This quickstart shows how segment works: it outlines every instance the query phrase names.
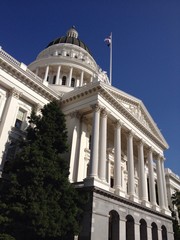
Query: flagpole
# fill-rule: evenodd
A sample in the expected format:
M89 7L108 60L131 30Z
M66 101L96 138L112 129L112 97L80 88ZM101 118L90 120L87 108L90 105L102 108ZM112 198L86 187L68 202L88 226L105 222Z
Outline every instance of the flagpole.
M110 83L112 86L112 31L110 37L111 37L110 50Z

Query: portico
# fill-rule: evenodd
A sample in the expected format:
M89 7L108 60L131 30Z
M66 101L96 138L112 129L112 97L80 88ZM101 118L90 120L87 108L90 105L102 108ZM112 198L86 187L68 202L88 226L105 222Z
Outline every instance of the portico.
M78 110L81 115L85 116L86 121L84 122L83 118L78 118L81 125L85 124L87 130L90 125L89 135L83 139L86 141L91 141L89 152L89 157L84 155L84 159L83 163L85 167L84 180L85 186L95 186L103 188L104 190L113 192L117 195L127 198L149 208L152 208L160 212L170 214L168 208L166 197L166 190L163 170L164 168L163 163L164 159L162 149L155 144L152 135L152 141L147 136L149 129L145 129L140 126L137 126L135 121L130 124L124 116L123 114L115 112L116 107L108 106L103 105L103 100L100 100L96 103L91 105L87 110L83 108ZM80 141L76 141L80 150L80 145L82 141L83 132L81 127L79 127L80 131L79 133ZM85 164L85 158L88 159L88 165ZM92 92L90 88L88 93L92 96ZM78 175L79 170L75 179L80 179ZM77 168L83 168L79 163ZM71 126L73 123L73 119L71 116ZM80 103L84 106L82 99ZM156 181L158 187L156 191ZM156 198L158 195L158 201ZM84 149L83 152L87 150Z

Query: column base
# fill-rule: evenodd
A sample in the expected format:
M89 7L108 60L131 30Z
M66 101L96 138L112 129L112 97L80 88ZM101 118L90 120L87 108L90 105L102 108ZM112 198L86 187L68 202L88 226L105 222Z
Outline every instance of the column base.
M129 199L137 203L139 203L139 200L137 196L133 195L129 195Z
M43 85L48 86L48 82L47 81L43 81Z
M100 180L98 177L88 177L84 179L84 186L95 186L108 191L109 189L109 184L105 181Z
M150 204L147 200L142 200L141 203L142 205L150 208L151 205Z
M162 209L161 211L162 213L167 215L170 216L171 216L171 211L168 209Z
M156 204L152 204L152 209L157 211L160 212L160 209L158 205Z
M125 192L119 188L116 188L115 190L115 194L116 194L122 197L125 197Z

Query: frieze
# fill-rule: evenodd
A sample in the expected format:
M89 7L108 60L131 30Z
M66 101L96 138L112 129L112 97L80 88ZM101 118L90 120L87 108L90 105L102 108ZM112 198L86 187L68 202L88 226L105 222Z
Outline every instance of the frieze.
M168 145L165 140L158 128L151 118L151 116L148 116L148 111L146 114L146 108L144 111L143 106L143 102L142 104L140 100L121 91L113 91L103 84L103 87L105 87L106 94L108 91L109 93L113 99L113 100L108 101L112 104L112 101L117 101L113 105L117 107L125 117L132 121L132 123L136 125L136 127L140 128L146 136L153 138L157 143L157 139L160 145L164 147L164 146L168 147ZM131 112L135 111L136 115ZM137 111L134 110L137 108ZM139 105L139 109L138 111L138 107ZM136 108L134 109L131 108Z

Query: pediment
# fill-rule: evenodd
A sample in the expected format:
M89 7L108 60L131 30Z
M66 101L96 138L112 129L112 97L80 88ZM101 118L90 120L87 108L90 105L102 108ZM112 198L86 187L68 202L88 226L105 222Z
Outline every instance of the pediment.
M144 128L149 132L159 139L159 141L163 143L167 148L169 146L158 128L156 124L149 113L145 106L141 100L130 95L122 91L111 86L104 85L103 88L105 87L106 91L107 92L122 106L130 115L131 116L131 120L134 119L134 121L139 123Z

